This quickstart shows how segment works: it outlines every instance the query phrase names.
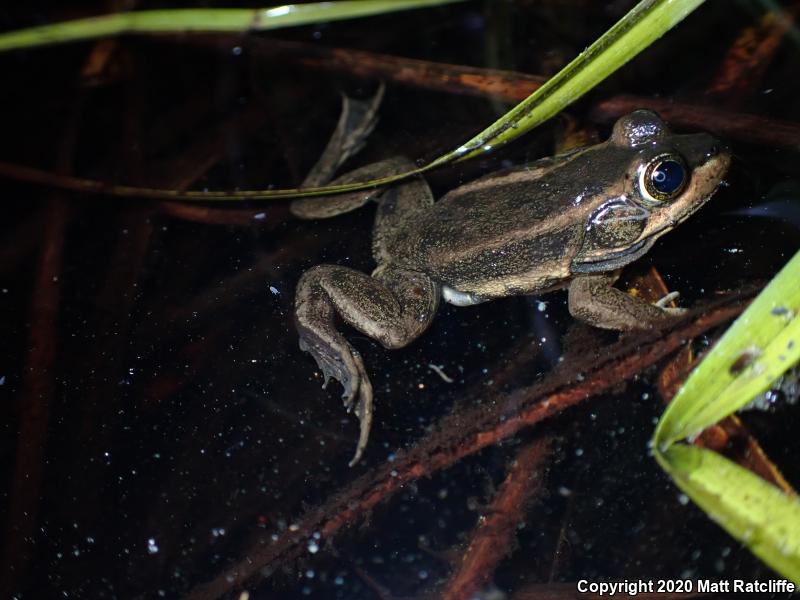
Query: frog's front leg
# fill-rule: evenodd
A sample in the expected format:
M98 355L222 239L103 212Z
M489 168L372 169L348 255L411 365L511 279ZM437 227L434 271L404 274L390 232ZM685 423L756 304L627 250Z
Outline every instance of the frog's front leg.
M379 267L371 277L350 268L332 265L319 265L306 272L298 283L295 305L295 314L301 349L311 353L323 373L326 386L330 376L339 381L344 389L343 398L349 411L355 405L355 412L360 421L359 441L350 466L358 462L366 446L372 421L373 407L372 387L360 356L334 326L334 317L337 313L344 321L389 349L400 348L411 342L429 327L437 308L440 295L440 286L424 274L400 269L391 265Z
M617 273L610 274L577 275L570 283L568 294L569 311L575 317L595 327L623 331L655 327L682 313L683 309L664 308L644 302L620 290L611 287L618 277Z

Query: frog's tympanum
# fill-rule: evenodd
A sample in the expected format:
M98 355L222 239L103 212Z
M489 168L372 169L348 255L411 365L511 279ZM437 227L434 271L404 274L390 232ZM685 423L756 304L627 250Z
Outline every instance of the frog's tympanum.
M352 210L372 199L378 200L371 247L377 266L370 275L342 266L323 264L306 271L297 285L295 310L301 348L314 356L327 381L331 376L342 383L346 407L354 407L362 427L353 465L365 449L372 418L373 391L361 357L335 327L335 315L388 349L405 347L430 326L441 299L461 307L511 295L539 294L566 288L570 314L596 327L621 330L652 327L672 317L677 310L651 305L612 287L621 268L645 254L659 238L700 208L718 188L731 159L726 147L707 134L674 135L654 112L639 110L619 119L605 143L488 175L454 189L436 203L424 179L417 178L378 191L334 197L301 199L293 204L291 212L302 218L323 218ZM349 174L339 180L350 181L413 169L409 160L394 159Z

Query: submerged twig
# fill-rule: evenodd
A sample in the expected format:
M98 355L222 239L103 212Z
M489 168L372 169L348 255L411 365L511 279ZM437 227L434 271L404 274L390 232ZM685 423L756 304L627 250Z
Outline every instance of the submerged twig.
M686 340L733 318L743 310L746 301L740 294L717 303L701 314L682 320L665 332L647 332L638 337L622 340L610 347L598 348L594 356L565 360L545 381L496 397L493 401L452 413L440 421L437 431L423 438L408 452L399 452L394 463L381 466L355 480L329 500L310 511L296 523L297 527L266 546L259 542L245 552L245 558L210 581L193 589L185 598L193 600L206 600L217 598L257 576L262 569L292 560L301 554L309 536L316 532L322 540L329 539L343 528L357 522L371 509L416 479L431 475L486 447L513 436L523 428L533 425L593 396L607 391L657 362L684 344Z
M196 36L188 39L184 37L169 38L182 45L190 44L211 45L227 52L232 43L243 48L259 59L273 60L277 58L320 70L342 72L352 76L375 79L410 85L415 88L435 90L483 97L490 96L510 102L517 102L526 98L546 81L546 77L511 71L476 67L409 58L345 48L331 48L302 42L251 37L234 39L230 36Z
M716 76L707 88L707 92L713 95L730 107L737 106L749 98L761 83L764 73L774 58L787 32L793 27L795 19L800 12L800 2L796 1L793 6L785 10L775 6L761 17L758 23L745 27L727 53L721 64Z
M542 489L545 463L551 452L551 439L546 437L532 442L522 448L511 465L503 483L485 515L481 517L470 542L453 574L443 588L441 596L444 600L467 600L473 597L475 592L489 581L497 566L510 551L514 544L514 537L517 527L523 520L532 498Z
M51 404L55 391L56 332L61 294L61 276L65 236L71 213L70 204L59 194L51 194L47 204L47 218L31 297L29 346L19 409L19 419L14 470L7 515L8 523L2 558L3 569L0 575L0 591L9 597L18 590L13 588L15 583L23 580L31 557L31 546L36 528L46 459L47 436ZM56 171L64 173L72 170L73 156L84 99L81 94L73 102L70 118L66 122L59 149Z

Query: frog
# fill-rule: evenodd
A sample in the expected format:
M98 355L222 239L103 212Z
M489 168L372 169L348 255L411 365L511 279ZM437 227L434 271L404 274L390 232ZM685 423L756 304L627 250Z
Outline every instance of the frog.
M377 267L370 274L335 264L319 264L303 273L296 287L294 314L300 349L311 354L324 376L324 388L332 378L342 383L344 406L360 420L359 438L350 466L357 465L367 446L374 411L373 389L362 357L336 327L336 317L389 350L407 347L430 327L441 301L462 307L511 296L538 295L566 289L568 310L573 317L598 328L623 332L665 326L686 310L645 302L613 286L622 268L646 254L658 240L701 208L722 184L732 156L727 146L707 133L674 134L656 112L640 109L618 118L605 142L524 164L501 169L454 188L436 201L424 177L417 176L386 187L334 196L295 199L289 210L300 219L332 218L375 200L377 205L372 234L372 254ZM411 171L416 165L401 156L358 168L332 182L345 183ZM374 106L361 111L361 136L368 135L375 121ZM318 173L305 183L325 183ZM338 126L346 127L344 112ZM342 160L332 160L336 169Z

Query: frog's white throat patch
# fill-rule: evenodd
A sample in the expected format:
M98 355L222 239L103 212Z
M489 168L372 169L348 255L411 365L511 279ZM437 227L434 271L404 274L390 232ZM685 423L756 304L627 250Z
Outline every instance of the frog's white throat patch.
M442 286L442 298L448 303L457 306L469 306L481 303L485 301L474 294L465 292L461 292L447 286Z

